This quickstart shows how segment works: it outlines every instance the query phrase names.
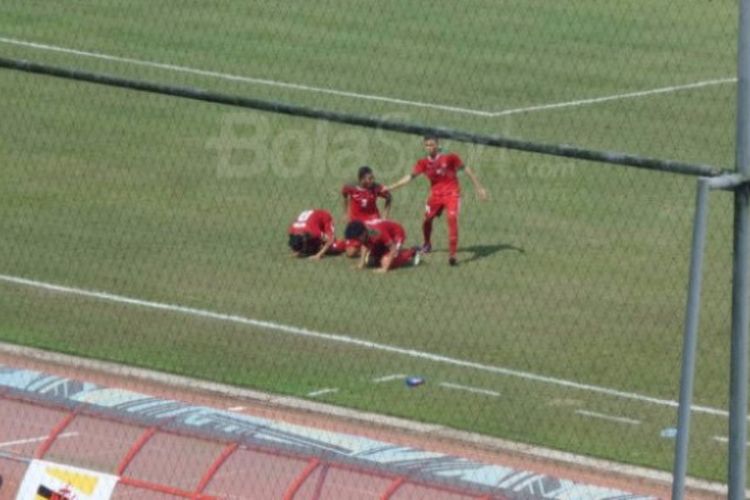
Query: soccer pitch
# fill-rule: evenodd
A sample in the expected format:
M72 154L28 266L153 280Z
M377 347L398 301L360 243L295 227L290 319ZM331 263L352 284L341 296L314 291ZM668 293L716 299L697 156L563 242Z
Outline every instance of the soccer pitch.
M458 270L447 267L445 221L436 222L436 250L421 267L380 275L352 270L353 262L340 257L313 263L288 258L284 230L301 209L321 206L341 217L339 189L362 163L372 165L380 182L393 182L422 154L419 138L260 113L2 70L3 120L0 124L0 275L0 338L4 340L302 397L330 388L319 400L661 469L671 467L673 441L659 435L675 423L679 363L695 179L449 143L478 173L493 199L479 204L465 177ZM0 55L367 115L712 164L731 167L733 153L735 4L661 1L601 2L476 2L461 11L453 2L356 3L330 0L322 3L224 2L221 9L204 2L81 3L63 13L47 2L9 1L0 6ZM728 366L731 234L731 198L718 194L712 198L696 393L691 474L714 479L724 477ZM396 193L392 217L405 225L409 243L420 244L420 220L427 188L422 179ZM118 295L110 298L68 290L55 292L7 280L9 276ZM428 384L409 391L395 375L425 376Z

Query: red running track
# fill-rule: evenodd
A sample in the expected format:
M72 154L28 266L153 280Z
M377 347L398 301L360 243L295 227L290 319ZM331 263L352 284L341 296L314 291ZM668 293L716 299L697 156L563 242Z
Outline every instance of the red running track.
M0 486L0 499L13 499L31 459L37 458L120 476L112 498L158 500L181 498L194 499L333 499L454 500L476 498L499 498L440 484L426 484L402 475L312 456L245 443L228 442L191 434L186 430L149 426L141 422L100 414L81 407L71 410L61 405L20 395L0 394L0 472L3 482Z

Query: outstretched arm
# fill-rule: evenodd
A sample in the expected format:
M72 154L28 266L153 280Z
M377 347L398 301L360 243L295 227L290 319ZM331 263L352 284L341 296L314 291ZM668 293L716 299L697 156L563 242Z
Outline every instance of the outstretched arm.
M387 187L388 191L392 191L399 188L404 186L410 182L415 176L414 174L410 174L405 176L393 184Z
M471 181L477 196L480 200L484 201L488 199L488 194L485 188L481 185L475 172L469 167L465 165L464 169L466 173L469 177Z

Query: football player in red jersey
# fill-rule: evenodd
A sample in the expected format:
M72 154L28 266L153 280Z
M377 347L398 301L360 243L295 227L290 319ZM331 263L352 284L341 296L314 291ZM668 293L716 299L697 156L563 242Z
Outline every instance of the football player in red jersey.
M377 203L378 196L385 199L384 218L388 218L392 199L391 195L385 187L375 182L373 171L369 166L361 166L358 171L358 184L345 184L341 191L343 197L344 209L347 214L348 222L357 220L364 222L381 218ZM359 253L361 245L358 240L346 240L346 255L354 258Z
M391 203L391 195L385 187L375 182L375 178L372 169L368 166L361 166L358 171L358 185L350 184L344 185L341 191L343 197L344 209L347 213L349 222L356 220L365 221L383 218L387 219L389 214ZM377 206L377 197L385 198L384 217L381 216Z
M333 218L328 211L320 209L304 210L289 227L288 231L290 248L293 256L309 256L313 259L319 260L327 253L333 255L339 254L343 249L343 242L337 242L334 237L334 229Z
M405 231L401 225L393 221L377 219L369 222L353 221L348 224L345 233L346 240L359 240L363 247L358 267L362 269L369 265L377 267L376 272L386 272L392 269L409 265L418 266L420 259L420 252L418 248L402 249L406 236Z
M423 225L424 244L422 250L426 253L431 251L431 236L434 217L439 217L445 210L447 215L449 239L449 265L457 265L456 255L458 244L458 217L460 209L460 187L457 174L460 170L464 170L469 177L479 200L486 200L488 196L486 191L479 181L474 171L469 167L465 166L458 155L451 153L444 153L440 150L438 138L433 136L424 136L424 145L427 156L416 162L411 173L387 188L390 192L405 185L418 176L424 174L430 182L431 187L426 206L426 210Z

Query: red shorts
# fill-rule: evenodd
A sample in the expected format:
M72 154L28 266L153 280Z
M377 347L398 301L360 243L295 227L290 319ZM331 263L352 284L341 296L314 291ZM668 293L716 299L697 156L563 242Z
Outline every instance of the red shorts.
M446 210L449 217L458 217L460 210L460 195L456 194L452 194L450 195L433 195L429 197L426 206L425 218L431 219L432 218L441 216L444 210Z
M356 221L360 221L364 223L369 222L375 221L381 219L381 215L378 213L374 213L372 214L362 214L358 216L350 218L349 222Z

